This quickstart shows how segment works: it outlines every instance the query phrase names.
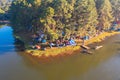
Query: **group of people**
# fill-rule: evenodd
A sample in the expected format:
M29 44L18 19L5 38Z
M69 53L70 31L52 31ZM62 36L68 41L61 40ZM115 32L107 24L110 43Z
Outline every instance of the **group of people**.
M42 31L37 33L36 33L32 35L32 49L45 49L45 47L41 46L40 43L45 44L47 43L47 41L45 37L45 35Z
M35 49L40 49L45 50L48 45L50 48L54 47L58 47L71 46L69 45L73 46L77 45L75 41L75 40L74 36L71 36L70 34L70 38L66 39L68 38L64 39L64 37L60 37L54 41L50 41L45 38L45 34L40 32L40 33L33 34L32 37L32 48Z
M53 46L60 47L66 46L70 45L75 46L76 44L75 40L72 38L68 39L64 39L64 37L59 37L59 38L54 41L55 42L50 42L49 44L52 49Z
M60 47L69 46L73 46L77 45L76 41L74 40L78 39L82 39L83 41L82 45L84 45L84 40L88 40L89 38L89 36L85 36L81 37L82 36L78 36L75 34L70 34L68 37L70 38L64 38L64 36L60 37L57 39L53 41L47 40L45 34L41 31L38 32L32 35L32 48L35 49L39 49L46 50L46 47L51 47L49 48L56 47Z

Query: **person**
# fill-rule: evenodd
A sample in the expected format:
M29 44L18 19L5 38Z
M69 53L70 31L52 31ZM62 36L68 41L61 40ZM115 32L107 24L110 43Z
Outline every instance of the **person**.
M37 44L35 46L36 49L41 49L41 46Z
M32 40L33 44L39 43L38 42L39 37L37 33L36 33L32 35Z
M56 46L59 47L60 43L59 39L57 39L56 42Z
M45 36L46 35L42 32L40 35L41 38L44 38Z
M77 44L75 42L71 37L69 41L70 45L74 45L73 46Z
M32 49L39 49L37 50L41 49L41 46L38 44L35 45L34 46L33 44Z
M66 38L64 42L65 46L70 45L69 40L68 42L68 38L67 40Z
M85 41L83 37L82 40L82 45L85 45Z
M50 44L50 48L51 48L56 45L50 41L49 46Z
M38 39L39 44L42 40L42 38L40 36Z
M89 38L88 34L87 36L86 34L83 38L85 39L83 40L88 40Z

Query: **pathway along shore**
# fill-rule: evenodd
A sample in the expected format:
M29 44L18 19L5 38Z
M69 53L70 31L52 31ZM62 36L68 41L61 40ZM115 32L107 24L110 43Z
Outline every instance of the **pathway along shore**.
M74 54L75 51L81 50L80 44L81 46L82 45L81 41L77 41L77 45L78 44L80 45L75 46L68 46L60 48L56 47L47 49L45 51L39 50L26 50L26 52L27 54L37 58L43 58L54 57L59 56L70 55ZM109 37L113 35L120 34L120 32L104 32L99 35L88 40L85 40L85 45L88 45L93 43L97 43L102 41L107 37Z

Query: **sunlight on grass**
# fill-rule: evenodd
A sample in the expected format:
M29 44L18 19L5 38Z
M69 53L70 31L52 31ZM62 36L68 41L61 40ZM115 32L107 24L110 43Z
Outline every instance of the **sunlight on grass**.
M77 41L77 44L80 44L76 46L68 46L59 48L57 47L52 48L48 49L44 50L46 51L38 50L27 50L26 52L31 55L36 57L40 57L39 58L43 56L46 57L53 56L54 57L60 55L64 55L65 54L70 55L74 53L74 51L80 50L81 48L80 49L81 41ZM105 38L116 34L120 34L119 32L105 32L97 36L85 41L85 45L91 44L96 42L100 42L105 39Z

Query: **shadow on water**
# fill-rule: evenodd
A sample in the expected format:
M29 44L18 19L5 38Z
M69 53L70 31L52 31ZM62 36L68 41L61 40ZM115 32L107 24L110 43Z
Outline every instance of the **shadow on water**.
M5 54L4 52L7 52L5 53L10 52L19 51L24 50L25 46L24 48L24 43L21 41L15 38L14 39L13 32L13 31L11 27L7 26L3 25L5 26L1 26L0 31L0 55Z
M15 38L14 44L15 46L15 48L17 52L19 51L22 52L20 51L25 51L25 45L24 41L20 40L19 38Z
M119 44L120 44L120 41L117 41L114 43Z
M120 48L116 49L119 51L120 51Z

